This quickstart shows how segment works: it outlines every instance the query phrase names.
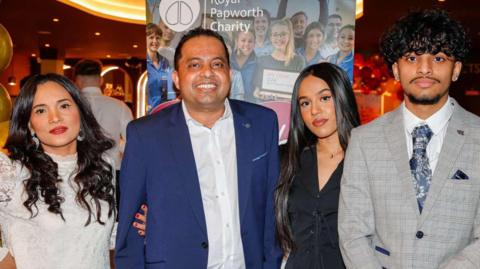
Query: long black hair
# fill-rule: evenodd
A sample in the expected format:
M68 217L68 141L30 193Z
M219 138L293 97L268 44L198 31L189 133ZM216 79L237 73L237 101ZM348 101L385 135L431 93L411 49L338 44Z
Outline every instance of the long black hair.
M347 75L341 68L336 65L329 63L318 63L305 68L299 75L294 85L291 104L290 127L289 134L286 146L286 152L282 155L279 183L276 190L275 203L277 230L277 236L283 250L287 252L295 248L295 244L293 238L290 228L290 223L287 211L288 203L288 197L295 175L299 171L300 165L300 156L304 148L312 146L317 143L317 138L308 128L305 124L302 118L298 101L298 92L301 84L304 79L309 76L313 76L321 79L325 81L331 90L335 107L337 130L342 149L346 151L351 130L360 124L360 119L353 91Z
M62 86L70 95L78 108L81 120L81 128L84 138L81 142L77 140L77 169L73 181L78 187L76 201L90 213L85 225L91 223L92 206L88 201L93 201L97 221L102 224L100 200L106 201L109 205L108 217L114 213L114 198L113 171L111 165L103 159L104 153L115 145L113 141L104 135L91 110L87 100L83 98L73 83L66 77L56 74L47 74L45 75L36 75L29 79L21 89L20 94L16 100L10 124L9 135L6 142L5 147L9 152L11 159L18 161L30 171L30 177L24 181L25 190L27 194L27 198L23 204L30 212L33 219L38 213L38 208L36 204L40 196L48 206L48 211L60 215L63 220L61 205L64 201L59 192L58 183L62 181L58 174L58 165L43 150L41 146L37 146L33 140L29 125L32 110L33 102L38 86L47 82L54 82Z

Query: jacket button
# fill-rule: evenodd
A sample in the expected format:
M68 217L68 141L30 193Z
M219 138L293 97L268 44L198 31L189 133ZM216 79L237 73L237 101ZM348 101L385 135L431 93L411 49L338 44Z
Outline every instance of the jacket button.
M424 234L422 231L417 231L416 236L418 239L419 239L423 238Z
M207 249L208 247L208 243L206 242L202 242L201 244L202 248Z

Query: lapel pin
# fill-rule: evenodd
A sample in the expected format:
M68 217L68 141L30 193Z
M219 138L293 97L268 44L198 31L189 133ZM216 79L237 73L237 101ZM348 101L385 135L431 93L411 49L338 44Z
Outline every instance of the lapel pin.
M249 123L245 123L242 125L246 128L250 128L251 125Z
M458 134L463 136L464 135L464 131L462 130L457 130L457 132Z

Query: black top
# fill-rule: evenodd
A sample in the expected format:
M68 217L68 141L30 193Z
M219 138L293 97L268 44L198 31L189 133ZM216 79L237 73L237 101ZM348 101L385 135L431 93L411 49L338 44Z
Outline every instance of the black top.
M288 204L288 211L296 249L290 253L285 269L326 269L345 268L341 255L339 247L337 225L339 195L340 193L340 181L343 169L343 159L339 164L322 190L319 192L317 160L315 147L311 147L303 151L301 157L301 166L300 170L296 175L289 193Z

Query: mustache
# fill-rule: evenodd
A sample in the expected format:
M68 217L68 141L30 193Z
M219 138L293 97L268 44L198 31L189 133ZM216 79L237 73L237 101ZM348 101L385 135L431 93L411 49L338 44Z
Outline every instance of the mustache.
M411 84L415 82L416 80L421 79L429 79L434 81L438 83L440 83L440 80L434 77L428 76L418 76L416 77L411 80L410 81L409 83Z

